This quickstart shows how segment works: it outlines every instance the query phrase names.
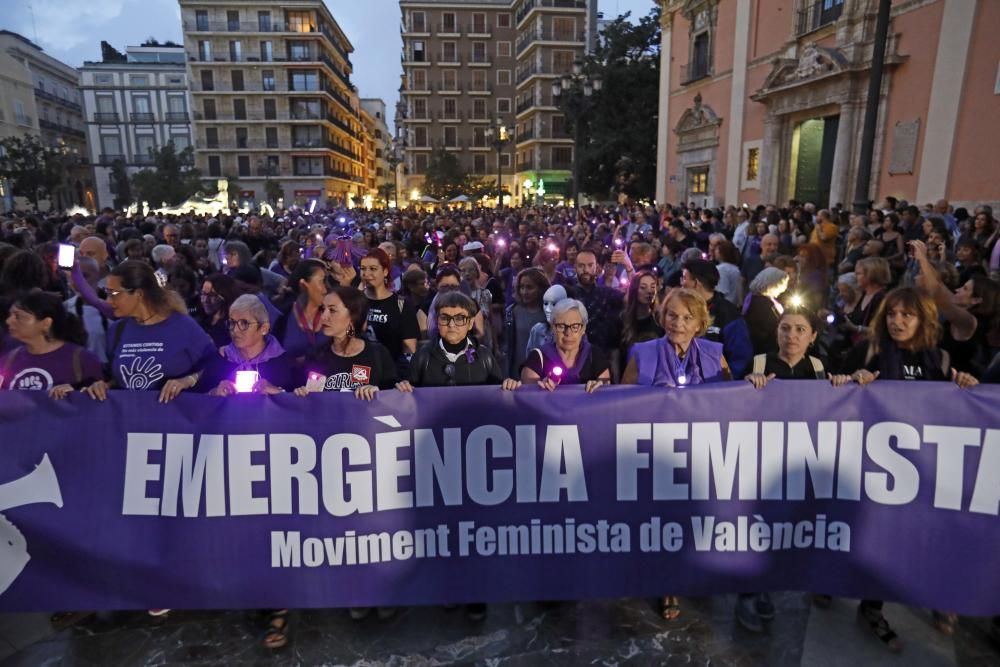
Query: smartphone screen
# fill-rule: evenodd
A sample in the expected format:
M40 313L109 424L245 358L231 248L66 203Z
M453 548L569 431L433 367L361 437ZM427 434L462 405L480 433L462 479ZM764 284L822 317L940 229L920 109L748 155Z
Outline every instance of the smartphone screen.
M75 259L76 247L70 244L59 244L58 259L58 263L59 267L69 269L73 267Z

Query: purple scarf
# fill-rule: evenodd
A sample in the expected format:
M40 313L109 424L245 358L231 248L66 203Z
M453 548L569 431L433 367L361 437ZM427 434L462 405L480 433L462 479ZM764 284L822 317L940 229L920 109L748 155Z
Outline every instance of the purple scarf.
M223 348L223 355L226 360L237 365L237 370L252 370L257 366L280 356L284 353L284 349L275 337L269 334L265 339L266 343L262 352L253 359L244 359L240 351L231 343Z
M590 359L591 349L588 339L583 337L573 366L568 368L564 367L562 359L557 348L553 342L546 343L540 348L542 352L544 365L543 369L548 376L552 370L555 366L563 367L563 374L558 378L560 384L581 384L580 374L584 365Z

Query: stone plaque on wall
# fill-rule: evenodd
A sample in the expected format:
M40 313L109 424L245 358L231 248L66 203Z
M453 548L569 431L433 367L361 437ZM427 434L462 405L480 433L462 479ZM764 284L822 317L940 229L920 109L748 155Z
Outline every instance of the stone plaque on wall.
M891 156L888 170L890 175L899 174L912 174L914 170L914 165L920 129L921 120L918 118L912 121L898 121L893 129Z

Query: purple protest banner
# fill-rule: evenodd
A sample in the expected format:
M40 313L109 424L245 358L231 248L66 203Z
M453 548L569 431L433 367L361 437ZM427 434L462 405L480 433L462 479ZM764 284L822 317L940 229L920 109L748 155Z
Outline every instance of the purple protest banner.
M951 384L878 382L866 387L775 381L762 391L741 383L668 390L608 386L589 396L578 387L504 392L495 387L417 390L411 395L383 391L369 404L348 394L212 397L185 394L164 406L149 392L115 393L103 404L78 395L57 403L38 392L2 392L0 402L0 611L75 609L333 607L718 593L792 589L895 600L972 614L1000 613L1000 573L993 556L1000 551L1000 390L989 386L964 391Z

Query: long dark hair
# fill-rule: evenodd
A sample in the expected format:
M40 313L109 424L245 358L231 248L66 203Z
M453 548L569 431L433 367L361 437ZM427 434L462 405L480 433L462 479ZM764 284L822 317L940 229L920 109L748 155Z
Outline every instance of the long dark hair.
M367 321L367 316L369 308L369 301L362 291L354 288L340 286L336 286L328 291L327 294L336 294L344 304L350 314L351 324L351 330L348 334L353 337L362 337Z
M11 307L29 312L38 320L49 318L53 321L48 336L52 339L83 346L87 340L86 331L81 322L75 315L67 312L61 300L55 295L34 289L14 299Z
M629 284L625 299L625 306L622 313L622 337L623 349L627 349L637 342L638 332L638 292L641 279L645 277L651 277L658 283L657 275L651 270L640 270L634 274ZM659 294L657 289L653 302L650 306L650 314L656 322L658 308Z
M110 275L120 279L123 287L128 290L142 290L144 303L152 312L165 315L172 311L186 314L187 310L185 305L177 293L161 286L152 267L144 262L133 260L126 260L112 269Z

